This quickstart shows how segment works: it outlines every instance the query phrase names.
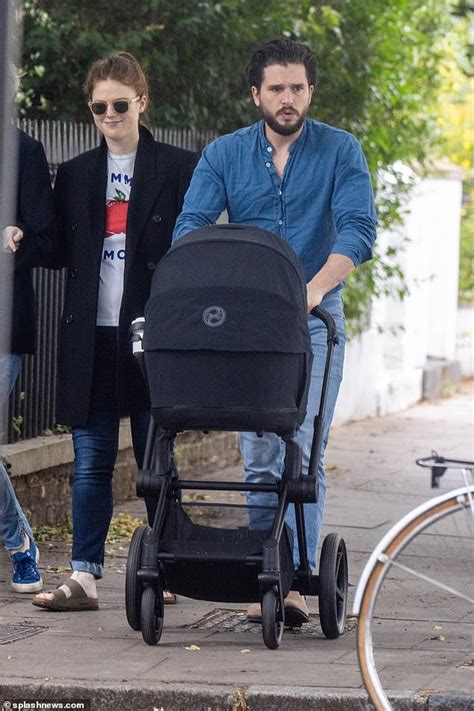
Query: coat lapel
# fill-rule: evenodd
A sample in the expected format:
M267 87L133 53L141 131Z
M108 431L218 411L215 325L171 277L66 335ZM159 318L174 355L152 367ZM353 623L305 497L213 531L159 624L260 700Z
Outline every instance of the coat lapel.
M94 263L100 263L100 259L105 231L106 201L107 177L107 146L103 138L100 146L94 158L89 170L88 195L88 202L91 238L90 242Z
M140 127L140 137L134 169L133 181L127 217L127 235L125 277L130 269L140 237L147 223L150 214L157 200L166 178L166 169L157 159L157 144L148 130Z

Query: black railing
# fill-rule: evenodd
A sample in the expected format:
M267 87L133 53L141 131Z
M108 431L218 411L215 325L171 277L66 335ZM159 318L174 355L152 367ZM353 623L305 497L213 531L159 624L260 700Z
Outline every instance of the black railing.
M9 402L8 428L7 432L8 442L29 438L54 431L57 425L55 418L56 373L58 342L58 328L64 300L65 273L35 268L33 275L36 299L37 319L37 343L36 356L25 356L21 373ZM18 126L43 143L49 164L52 182L59 164L98 145L100 139L93 124L77 124L54 121L20 121ZM191 129L152 129L152 133L158 140L192 150L199 150L215 136L211 132Z

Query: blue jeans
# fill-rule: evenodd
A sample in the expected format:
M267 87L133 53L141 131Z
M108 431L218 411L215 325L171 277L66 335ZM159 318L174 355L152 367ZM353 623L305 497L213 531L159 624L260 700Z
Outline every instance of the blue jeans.
M17 499L15 492L5 467L0 458L0 538L3 542L5 548L10 552L15 552L24 545L24 532L33 540L33 534L26 518ZM0 408L5 405L21 370L22 356L17 354L0 354Z
M71 566L73 570L93 573L97 579L103 576L105 543L113 511L112 477L118 450L120 417L117 398L116 367L117 329L110 327L97 327L94 370L88 421L85 426L74 427L72 433L75 458L72 499L73 537ZM137 411L130 414L133 445L137 465L141 467L145 449L150 413L138 403Z
M316 567L318 540L324 512L326 489L326 478L323 464L325 451L343 372L345 341L344 320L341 291L325 295L321 304L334 318L339 338L339 344L334 347L332 365L323 424L323 444L318 468L319 482L319 496L317 504L304 504L305 525L309 566L313 569ZM252 483L270 483L283 474L285 451L285 445L281 438L270 432L260 438L254 433L247 432L240 435L240 446L244 462L246 481ZM296 440L302 448L303 460L302 467L303 473L307 475L313 436L313 423L319 407L327 348L327 330L323 322L314 317L309 317L309 327L314 358L310 382L306 417L296 436ZM250 523L253 528L271 528L274 512L267 509L249 508ZM259 507L276 505L276 495L250 492L246 495L248 504ZM290 504L286 518L288 524L294 533L294 544L293 555L295 567L299 567L299 553L296 534L294 506Z

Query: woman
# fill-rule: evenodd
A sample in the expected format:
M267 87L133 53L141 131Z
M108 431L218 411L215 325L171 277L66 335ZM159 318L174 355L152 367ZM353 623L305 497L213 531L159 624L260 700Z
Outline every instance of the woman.
M149 419L149 403L143 378L131 354L128 332L131 321L144 311L155 266L169 247L173 228L196 161L195 154L156 141L140 123L147 109L148 87L141 67L129 53L120 52L92 64L84 87L95 124L103 136L101 146L59 166L55 188L60 256L54 266L68 266L65 304L61 325L58 383L57 421L71 425L75 457L72 512L73 516L72 577L53 592L37 595L32 604L52 610L90 610L98 608L96 580L103 576L104 546L112 514L112 475L118 448L119 418L130 414L134 452L139 468L142 462Z

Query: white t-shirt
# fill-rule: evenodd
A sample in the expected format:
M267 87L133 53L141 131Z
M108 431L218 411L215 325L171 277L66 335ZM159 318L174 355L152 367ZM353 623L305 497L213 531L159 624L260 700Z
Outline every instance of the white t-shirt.
M119 322L119 316L123 291L126 242L126 228L129 198L131 189L136 152L124 155L118 155L108 152L108 170L106 200L106 223L101 262L98 300L97 319L97 326L117 326Z

